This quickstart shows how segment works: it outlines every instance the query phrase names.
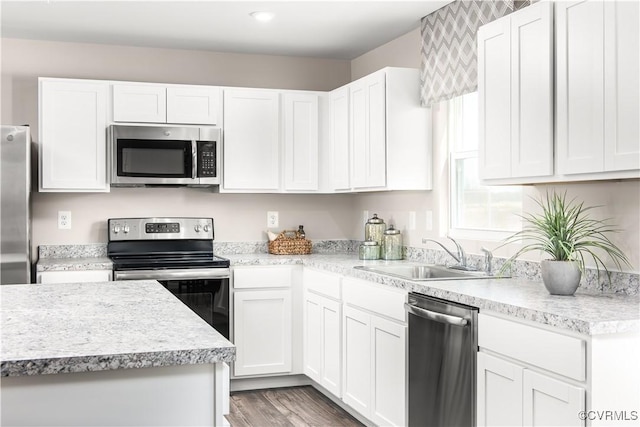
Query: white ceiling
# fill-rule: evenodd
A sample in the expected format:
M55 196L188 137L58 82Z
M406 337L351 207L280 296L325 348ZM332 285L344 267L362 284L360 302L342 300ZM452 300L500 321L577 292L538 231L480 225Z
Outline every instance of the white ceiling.
M0 30L2 37L92 43L278 55L305 56L322 58L353 59L418 27L421 18L447 4L450 0L406 1L237 1L61 1L57 0L17 1L2 0L0 4ZM275 13L275 17L270 23L259 23L248 15L254 11L267 11Z

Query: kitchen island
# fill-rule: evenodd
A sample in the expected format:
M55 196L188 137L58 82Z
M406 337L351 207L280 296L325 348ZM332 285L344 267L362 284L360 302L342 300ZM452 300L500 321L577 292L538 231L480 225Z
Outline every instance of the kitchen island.
M235 347L227 340L156 281L125 281L115 282L38 285L5 285L0 288L1 305L1 425L183 425L225 425L224 413L228 413L229 376L227 363L235 359Z

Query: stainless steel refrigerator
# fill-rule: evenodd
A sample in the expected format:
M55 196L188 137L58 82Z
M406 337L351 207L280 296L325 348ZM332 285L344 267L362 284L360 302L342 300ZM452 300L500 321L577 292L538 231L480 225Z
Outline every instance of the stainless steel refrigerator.
M1 125L0 152L0 284L19 284L30 283L31 272L30 255L30 195L31 183L30 160L30 136L29 127L23 126L9 126Z

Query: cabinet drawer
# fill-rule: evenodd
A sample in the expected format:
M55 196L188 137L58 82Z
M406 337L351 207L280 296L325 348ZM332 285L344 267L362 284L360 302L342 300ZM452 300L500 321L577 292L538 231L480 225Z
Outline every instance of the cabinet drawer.
M388 287L365 281L360 279L343 278L343 301L353 306L360 307L373 312L402 322L406 322L406 314L404 304L407 300L407 292L403 290Z
M478 317L478 343L481 348L488 349L504 355L583 382L586 375L586 344L584 340L504 319L480 313Z
M233 286L235 289L250 288L262 288L285 287L291 287L292 279L292 268L289 266L266 266L256 267L253 266L249 267L233 267Z
M341 277L337 275L307 268L304 268L304 284L307 289L319 294L327 296L335 299L340 300L341 296Z

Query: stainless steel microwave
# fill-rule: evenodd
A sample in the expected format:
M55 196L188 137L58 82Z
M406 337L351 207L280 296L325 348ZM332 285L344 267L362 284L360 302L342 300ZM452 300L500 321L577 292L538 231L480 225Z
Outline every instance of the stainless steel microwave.
M183 127L112 125L107 129L110 149L111 171L111 186L179 185L208 186L220 184L220 143L221 132L219 128L211 127Z

